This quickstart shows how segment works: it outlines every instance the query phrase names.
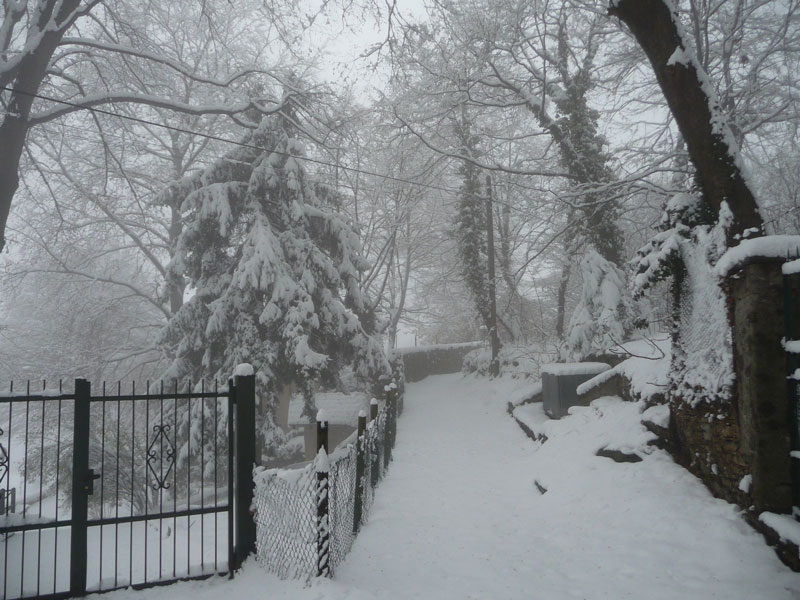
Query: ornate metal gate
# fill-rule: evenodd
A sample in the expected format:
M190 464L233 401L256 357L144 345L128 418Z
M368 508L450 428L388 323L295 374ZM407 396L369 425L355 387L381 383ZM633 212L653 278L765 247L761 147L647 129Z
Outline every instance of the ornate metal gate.
M239 565L245 553L234 542L247 537L234 520L234 510L240 513L252 484L237 484L234 443L237 388L247 392L246 404L253 406L253 376L231 380L226 387L201 385L190 393L147 385L144 390L103 387L101 393L93 397L89 382L77 379L73 390L26 390L0 394L0 598L65 598L90 592L155 585L183 579L230 573ZM234 491L243 488L244 502L234 502Z

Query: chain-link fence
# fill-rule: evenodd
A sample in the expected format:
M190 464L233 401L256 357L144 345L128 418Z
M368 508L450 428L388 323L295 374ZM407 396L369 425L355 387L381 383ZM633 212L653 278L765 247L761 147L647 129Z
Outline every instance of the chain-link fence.
M372 409L372 418L360 438L355 434L329 455L323 453L312 463L300 469L286 470L281 469L263 470L256 475L254 505L257 530L257 559L263 567L283 578L308 578L319 575L330 575L341 564L351 547L360 527L366 520L374 501L375 487L383 475L390 461L398 410L403 395L393 385L387 392L385 405L379 410Z
M315 571L317 558L317 514L315 494L316 481L313 463L301 469L264 471L257 476L254 499L257 534L256 543L258 561L270 571L287 578L301 577Z

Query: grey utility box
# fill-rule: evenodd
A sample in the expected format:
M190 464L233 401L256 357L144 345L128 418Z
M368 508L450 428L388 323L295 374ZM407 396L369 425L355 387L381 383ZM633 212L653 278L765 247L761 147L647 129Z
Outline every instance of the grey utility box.
M554 419L558 419L567 414L568 408L577 404L577 386L611 367L605 363L593 362L585 362L583 363L555 363L543 365L541 369L542 382L543 407L546 414Z

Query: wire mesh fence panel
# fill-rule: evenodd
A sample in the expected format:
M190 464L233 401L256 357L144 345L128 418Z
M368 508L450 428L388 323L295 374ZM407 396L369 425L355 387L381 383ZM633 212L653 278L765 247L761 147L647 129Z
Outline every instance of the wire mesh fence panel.
M317 508L315 463L301 469L287 470L280 469L262 470L256 474L255 515L257 530L257 560L265 568L282 578L312 578L320 573L318 561L319 520ZM329 548L326 572L332 574L343 561L351 548L357 534L358 526L366 522L374 501L376 487L385 470L385 458L390 435L388 410L384 407L366 429L362 442L364 465L360 522L356 524L357 444L350 444L331 453L328 475L327 517L329 541Z
M384 439L386 420L386 411L380 411L377 417L368 427L366 432L365 457L365 477L364 496L362 514L362 523L366 522L372 506L374 502L375 488L383 472L383 465Z
M354 444L348 448L347 452L330 464L330 487L329 512L330 534L330 568L333 573L337 566L342 562L349 551L355 538L354 527L354 510L356 479L356 448Z
M256 542L258 562L268 570L283 578L302 578L316 575L317 563L317 543L315 481L313 464L302 469L265 471L258 475L255 496Z

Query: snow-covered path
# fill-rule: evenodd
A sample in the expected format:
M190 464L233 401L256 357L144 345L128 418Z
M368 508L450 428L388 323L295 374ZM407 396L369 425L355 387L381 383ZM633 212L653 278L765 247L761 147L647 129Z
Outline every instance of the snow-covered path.
M408 386L405 413L399 421L394 461L378 491L370 519L332 580L315 581L305 588L301 582L281 582L250 563L233 582L190 583L142 593L120 592L140 600L146 595L201 600L233 595L287 600L466 599L708 599L800 598L800 577L784 567L753 530L743 523L729 504L713 499L703 486L660 450L636 464L620 464L594 455L594 450L622 435L621 443L637 443L638 406L611 400L552 424L549 441L541 446L527 438L505 412L506 402L520 383L450 375L435 377ZM534 479L549 489L543 496L536 490Z
M531 598L531 584L539 578L533 546L537 545L535 524L531 518L539 495L525 471L535 447L503 410L508 399L494 395L491 387L479 385L480 380L464 380L460 375L430 378L408 388L405 412L398 425L398 441L390 474L381 486L379 498L368 523L345 564L336 572L339 582L359 585L363 568L381 575L369 589L377 596L392 590L403 590L403 598L430 598L433 592L438 598Z

